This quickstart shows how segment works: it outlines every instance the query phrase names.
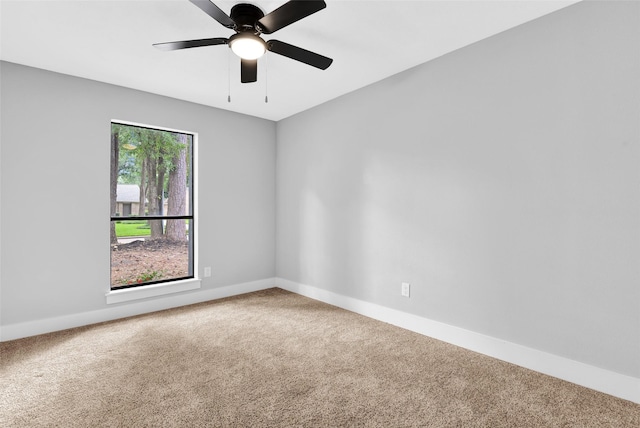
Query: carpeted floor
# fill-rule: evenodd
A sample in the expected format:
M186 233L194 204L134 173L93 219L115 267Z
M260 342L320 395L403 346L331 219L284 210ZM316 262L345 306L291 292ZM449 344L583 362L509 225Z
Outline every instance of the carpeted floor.
M5 427L353 427L640 427L640 406L500 361L278 289L273 289L216 301L14 341L0 343L0 426Z

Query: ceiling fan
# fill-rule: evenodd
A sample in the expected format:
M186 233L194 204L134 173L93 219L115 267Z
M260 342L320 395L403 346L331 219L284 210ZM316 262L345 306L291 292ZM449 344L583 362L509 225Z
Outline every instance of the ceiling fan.
M326 7L325 1L305 0L292 0L288 2L266 15L260 8L252 4L242 3L233 6L229 16L217 6L209 0L188 0L224 26L237 32L229 38L212 38L161 43L153 44L156 48L167 51L206 46L228 44L233 52L241 58L241 83L248 83L257 81L257 60L268 51L290 58L323 70L327 69L333 61L332 59L287 43L276 40L264 41L259 35L264 34L271 34Z

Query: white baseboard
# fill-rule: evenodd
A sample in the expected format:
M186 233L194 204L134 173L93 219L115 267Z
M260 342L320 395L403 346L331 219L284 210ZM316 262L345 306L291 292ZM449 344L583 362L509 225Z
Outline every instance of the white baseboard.
M427 336L545 374L636 403L640 403L640 379L610 371L531 348L509 342L393 309L338 294L315 287L298 283L280 278L275 278L275 285L280 288L317 300Z
M640 379L606 370L583 363L446 324L317 288L280 278L268 278L260 280L186 293L110 306L100 310L1 326L0 341L6 341L148 313L252 292L277 287L427 336L542 373L640 404Z
M167 309L233 296L274 287L275 278L266 279L231 285L217 288L181 293L131 302L110 305L104 309L14 324L2 325L0 331L0 341L6 341L73 328Z

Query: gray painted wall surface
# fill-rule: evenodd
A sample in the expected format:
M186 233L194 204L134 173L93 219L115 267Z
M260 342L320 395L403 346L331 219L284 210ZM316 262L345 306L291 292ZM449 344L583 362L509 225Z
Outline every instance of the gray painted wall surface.
M277 123L277 273L279 277L415 314L627 375L640 377L640 10L638 2L586 2L572 6ZM411 282L411 298L399 296L402 281Z
M1 66L1 202L2 251L0 280L2 285L0 322L4 325L81 313L106 308L104 293L109 290L109 208L110 120L117 119L199 133L198 215L200 274L204 266L213 266L213 277L203 279L203 289L274 277L275 260L275 126L272 122L115 86L3 62ZM70 188L75 199L64 197ZM69 229L79 233L68 234Z

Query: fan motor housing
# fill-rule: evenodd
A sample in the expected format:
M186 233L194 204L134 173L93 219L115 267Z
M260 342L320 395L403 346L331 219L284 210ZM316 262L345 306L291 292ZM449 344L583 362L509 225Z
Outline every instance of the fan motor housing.
M233 6L231 10L230 16L236 25L235 30L239 32L248 31L252 31L256 34L260 32L256 24L258 20L264 17L264 12L256 6L251 4L242 3Z

